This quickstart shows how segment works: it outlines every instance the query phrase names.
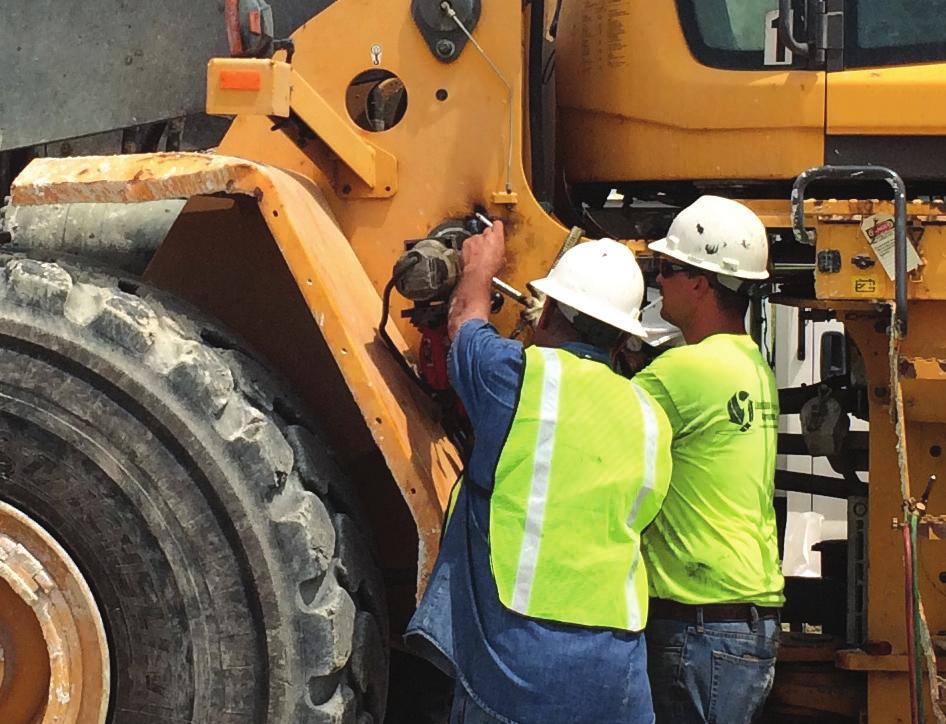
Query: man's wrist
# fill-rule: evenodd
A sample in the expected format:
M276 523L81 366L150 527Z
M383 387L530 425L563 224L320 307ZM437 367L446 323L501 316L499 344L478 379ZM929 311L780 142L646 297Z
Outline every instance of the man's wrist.
M462 279L466 280L470 283L486 284L490 284L494 275L492 271L481 267L471 266L467 267L464 267Z

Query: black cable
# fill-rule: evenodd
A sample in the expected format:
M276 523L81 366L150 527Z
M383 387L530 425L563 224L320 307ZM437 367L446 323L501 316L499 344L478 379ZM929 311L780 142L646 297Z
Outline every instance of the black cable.
M414 383L418 385L425 394L435 397L435 392L416 372L408 362L386 330L386 326L390 315L390 302L391 294L398 280L419 261L419 257L411 257L409 261L395 274L385 286L382 299L382 313L379 325L379 335L402 369Z

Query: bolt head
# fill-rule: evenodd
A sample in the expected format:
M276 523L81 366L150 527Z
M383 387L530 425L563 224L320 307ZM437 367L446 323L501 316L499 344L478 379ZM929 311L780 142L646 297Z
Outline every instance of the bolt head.
M453 56L456 52L456 47L454 42L446 38L440 38L435 45L435 52L442 58L448 58Z

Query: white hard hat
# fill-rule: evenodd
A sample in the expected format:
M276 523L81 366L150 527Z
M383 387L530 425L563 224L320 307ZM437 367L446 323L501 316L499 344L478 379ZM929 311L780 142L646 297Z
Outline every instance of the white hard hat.
M674 347L684 345L685 341L682 332L679 328L662 318L662 297L659 297L644 307L641 314L641 322L645 331L644 342L653 347Z
M765 226L755 213L740 203L726 198L704 195L684 209L674 218L666 237L651 243L649 249L695 267L722 275L742 279L758 280L767 278L768 242Z
M639 312L644 293L644 279L634 255L627 246L611 239L601 239L581 243L568 250L546 277L532 282L531 286L562 304L609 325L638 336L643 336L645 331L639 320Z

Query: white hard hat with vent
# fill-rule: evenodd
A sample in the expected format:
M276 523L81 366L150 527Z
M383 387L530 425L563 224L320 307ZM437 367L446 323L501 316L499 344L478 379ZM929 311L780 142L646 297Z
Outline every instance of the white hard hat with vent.
M644 279L633 252L626 246L611 239L601 239L581 243L568 250L546 277L530 283L533 288L562 304L609 325L638 336L643 336L645 331L639 320L640 308L644 293Z
M705 195L684 209L674 218L666 237L651 243L649 249L695 267L725 276L748 280L767 280L768 240L764 224L754 212L740 203L727 198Z

